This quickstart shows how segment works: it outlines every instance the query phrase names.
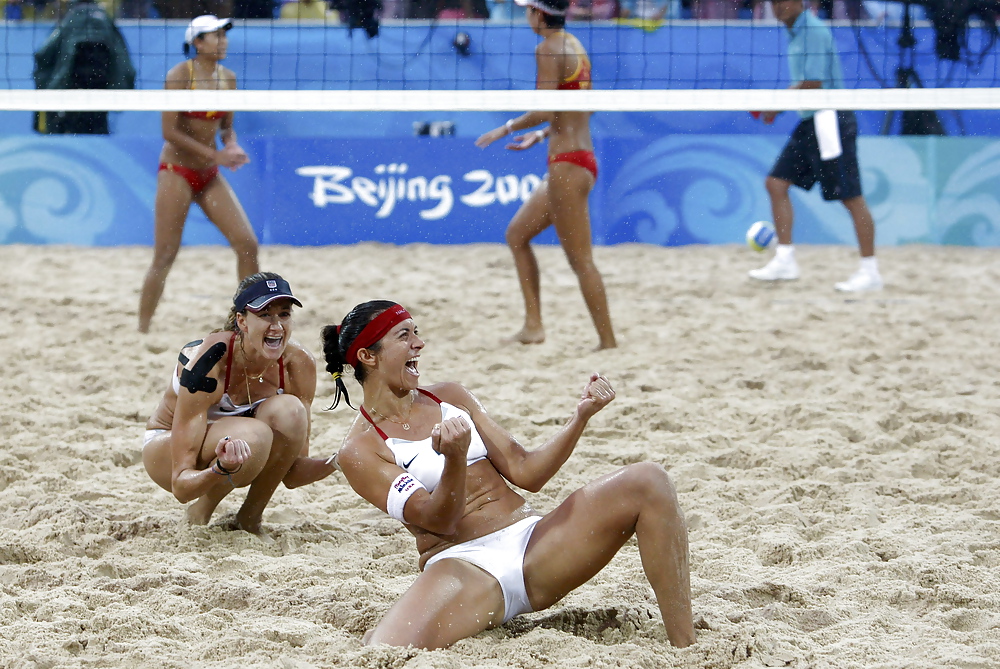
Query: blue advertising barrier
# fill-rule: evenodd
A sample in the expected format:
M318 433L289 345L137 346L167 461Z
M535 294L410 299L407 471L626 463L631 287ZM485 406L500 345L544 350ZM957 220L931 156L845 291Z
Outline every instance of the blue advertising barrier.
M464 243L502 240L507 221L541 181L545 166L544 151L510 152L497 145L496 150L482 151L467 142L434 138L415 138L408 140L292 140L274 144L272 165L276 174L286 175L277 181L267 234L268 241L291 244L333 244L373 240L394 242Z
M417 242L444 244L503 241L504 230L517 208L544 175L545 151L510 152L497 145L479 151L469 141L452 138L412 138L404 139L253 139L244 144L253 162L236 172L224 170L262 242L301 245L348 244L367 240L398 244ZM781 137L752 135L700 136L674 135L658 139L599 139L596 148L601 173L590 199L594 239L597 244L636 242L662 245L740 243L751 222L771 217L762 181L785 140ZM159 140L111 137L56 137L16 136L0 140L0 243L106 245L151 244ZM1000 140L930 137L861 137L858 142L863 182L876 222L879 246L918 242L1000 247ZM822 201L818 188L806 193L794 189L797 242L855 244L849 217L841 205ZM184 244L221 244L225 240L194 206L184 233ZM545 244L556 241L551 229L538 239Z

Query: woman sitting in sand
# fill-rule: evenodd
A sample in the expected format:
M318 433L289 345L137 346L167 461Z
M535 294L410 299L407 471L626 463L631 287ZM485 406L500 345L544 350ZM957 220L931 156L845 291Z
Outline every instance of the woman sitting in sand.
M650 463L631 464L582 487L544 517L530 508L508 483L538 492L570 456L589 419L615 398L607 378L592 374L568 423L541 447L529 452L498 424L471 393L456 382L419 387L418 360L424 344L409 313L396 303L376 300L355 306L340 326L325 326L322 335L326 362L337 383L334 407L347 392L340 376L346 363L352 367L365 395L359 413L338 455L339 465L356 492L406 526L416 539L422 573L366 637L365 642L438 649L500 624L521 613L545 609L596 575L633 534L637 535L643 567L656 595L670 643L683 647L695 642L691 611L686 524L672 484L662 466Z
M250 486L245 500L235 517L235 527L260 535L263 511L281 481L290 489L320 480L335 470L326 460L309 458L310 410L316 387L316 369L314 356L292 338L293 304L302 307L285 280L275 273L263 272L246 277L240 284L225 328L184 346L161 402L147 423L143 452L143 463L152 480L184 503L196 500L187 510L189 522L206 525L220 501L236 487Z

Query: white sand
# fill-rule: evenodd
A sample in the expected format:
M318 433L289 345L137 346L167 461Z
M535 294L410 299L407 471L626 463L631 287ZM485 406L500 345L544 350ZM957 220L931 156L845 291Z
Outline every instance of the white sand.
M520 326L521 300L505 247L358 246L325 248L264 248L263 267L284 274L306 306L297 317L297 336L320 357L318 330L361 300L388 296L411 308L428 342L421 366L424 381L461 380L524 444L538 444L568 416L587 373L599 369L615 382L619 398L593 420L570 462L531 503L546 512L585 482L626 463L649 459L666 465L678 487L690 526L692 583L700 643L681 652L668 645L632 540L601 575L556 606L438 652L362 647L359 639L415 577L416 551L409 533L355 495L339 474L301 490L279 489L263 519L276 544L219 527L243 497L238 490L209 527L187 527L181 505L147 478L140 461L140 437L181 345L221 325L235 287L234 262L228 248L183 249L149 336L135 332L137 293L151 250L0 246L0 260L7 274L0 478L0 667L760 667L1000 667L1000 305L1000 264L992 250L910 247L881 251L886 291L848 300L831 290L857 263L849 248L800 247L801 282L776 286L752 285L744 273L763 259L745 248L620 246L595 250L606 279L621 348L591 354L596 339L573 277L558 247L540 249L548 342L536 347L501 347L497 341ZM346 406L327 413L333 383L321 374L312 433L313 454L333 453L353 415Z

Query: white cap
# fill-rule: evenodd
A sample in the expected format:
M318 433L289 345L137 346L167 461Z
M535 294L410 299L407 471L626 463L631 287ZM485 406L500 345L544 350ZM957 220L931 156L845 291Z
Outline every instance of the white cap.
M216 15L201 15L193 19L188 26L185 33L185 42L188 44L193 44L193 40L202 34L215 32L221 29L230 30L233 26L231 19L218 18Z
M569 2L565 0L561 1L557 0L515 0L516 5L527 7L532 7L544 13L554 16L566 16Z

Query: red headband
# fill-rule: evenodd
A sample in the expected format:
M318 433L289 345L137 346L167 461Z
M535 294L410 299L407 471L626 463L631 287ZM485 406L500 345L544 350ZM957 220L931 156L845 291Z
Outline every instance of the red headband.
M345 358L346 363L354 368L358 363L357 353L360 349L369 347L383 338L396 324L411 318L406 309L397 304L389 308L370 321L362 330L348 349Z

